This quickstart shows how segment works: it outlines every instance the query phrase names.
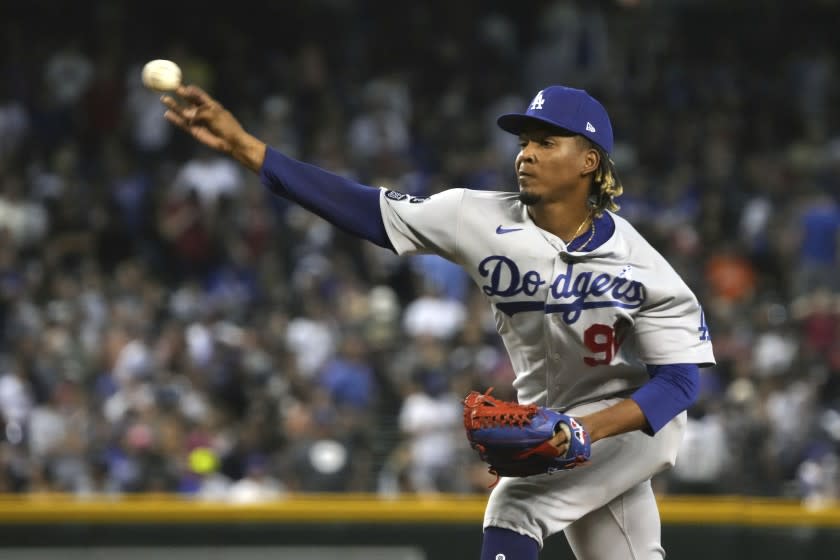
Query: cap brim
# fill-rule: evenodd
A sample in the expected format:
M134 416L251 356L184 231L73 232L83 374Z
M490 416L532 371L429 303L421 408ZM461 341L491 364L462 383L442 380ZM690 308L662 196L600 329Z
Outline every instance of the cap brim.
M515 113L501 115L497 120L497 123L500 128L510 133L518 135L522 133L526 128L537 126L545 126L555 129L570 131L561 125L549 120L525 114Z

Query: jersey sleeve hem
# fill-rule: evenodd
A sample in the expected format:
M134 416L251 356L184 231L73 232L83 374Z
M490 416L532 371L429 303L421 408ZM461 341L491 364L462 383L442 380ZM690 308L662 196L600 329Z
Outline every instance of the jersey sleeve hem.
M716 365L714 358L702 357L703 358L698 357L688 358L679 356L675 357L671 356L671 357L655 359L642 359L643 362L650 365L668 365L674 363L689 363L697 365L700 368L708 368Z
M649 365L666 365L678 363L695 364L700 368L708 368L716 365L716 361L710 348L698 348L694 351L690 351L679 354L657 355L653 356L649 355L645 355L639 356L642 362Z

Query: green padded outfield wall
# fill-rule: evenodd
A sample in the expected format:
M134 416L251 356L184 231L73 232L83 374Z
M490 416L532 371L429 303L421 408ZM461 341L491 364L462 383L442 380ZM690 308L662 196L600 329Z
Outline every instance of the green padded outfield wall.
M194 502L168 496L151 496L113 500L78 500L65 496L0 497L0 560L102 560L107 559L238 560L460 560L477 558L480 545L480 523L485 500L473 497L379 499L361 495L306 495L268 504L240 506ZM795 503L768 500L663 498L659 501L664 524L662 537L670 559L840 560L840 507L807 510ZM555 560L573 559L562 536L548 540L541 558Z

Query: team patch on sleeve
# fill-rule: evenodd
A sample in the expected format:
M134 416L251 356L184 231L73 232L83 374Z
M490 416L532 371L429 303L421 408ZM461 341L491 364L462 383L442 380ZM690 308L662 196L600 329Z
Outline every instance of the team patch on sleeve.
M385 197L395 201L400 201L409 198L409 195L395 191L391 190L386 190Z
M389 190L385 190L385 197L391 200L396 201L401 201L408 200L409 203L414 204L421 203L427 200L427 197L419 197L411 196L397 191Z

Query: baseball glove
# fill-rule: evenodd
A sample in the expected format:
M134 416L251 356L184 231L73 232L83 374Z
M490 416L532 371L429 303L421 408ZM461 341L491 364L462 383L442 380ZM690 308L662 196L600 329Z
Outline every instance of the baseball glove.
M486 393L472 392L464 399L464 424L471 447L477 450L481 459L489 465L489 472L499 477L524 477L555 472L559 470L570 469L580 465L589 459L591 451L590 437L582 425L570 416L536 405L524 405L500 400L490 396L492 387ZM559 450L548 442L561 430L565 431L569 442L568 450L563 456L559 455Z

